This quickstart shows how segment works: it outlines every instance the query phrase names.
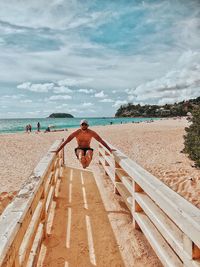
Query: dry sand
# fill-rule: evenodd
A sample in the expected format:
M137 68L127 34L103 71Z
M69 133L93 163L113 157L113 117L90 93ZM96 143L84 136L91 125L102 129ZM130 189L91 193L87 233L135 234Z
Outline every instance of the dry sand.
M180 152L183 148L183 141L184 129L189 123L185 119L167 120L161 120L150 123L128 124L91 127L96 131L104 138L150 172L161 180L175 191L198 207L200 207L200 199L199 195L200 189L200 175L199 170L194 168L192 162L188 159L186 155ZM0 142L1 149L0 154L0 213L16 194L31 173L38 162L44 155L55 140L68 136L74 129L72 129L67 132L47 133L15 134L1 135ZM133 258L134 266L161 266L159 261L150 247L145 241L142 234L134 231L131 222L131 216L127 214L126 209L124 209L124 214L116 215L123 209L119 204L119 211L110 215L115 217L110 217L110 221L115 221L115 226L112 226L114 231L118 229L116 236L118 244L121 244L119 250L123 259ZM80 167L73 150L76 146L75 139L65 147L66 157L66 164L75 167ZM108 180L97 182L98 187L104 188L108 200L112 200L114 204L109 201L110 205L117 207L116 197L113 194ZM92 141L92 147L95 149L94 158L90 168L96 170L98 165L97 149L98 145L96 141ZM115 265L118 266L132 266L130 262L125 265ZM57 262L55 266L59 266L59 262ZM117 258L117 254L112 256Z
M193 167L193 163L189 160L185 154L180 153L183 148L183 141L184 129L188 124L185 119L169 119L156 121L152 123L126 124L103 126L96 126L91 128L100 134L100 135L154 175L164 182L171 188L198 207L200 207L200 186L199 182L200 178L200 171ZM74 129L71 129L67 132L28 134L23 133L19 134L13 134L1 135L0 142L0 190L1 196L0 200L4 199L8 196L9 198L18 191L29 176L34 168L50 147L54 140L67 137ZM80 167L79 163L76 158L73 150L76 146L76 141L74 140L65 147L66 155L66 164L76 167ZM92 145L95 149L94 159L90 167L91 168L97 165L97 142L92 140Z

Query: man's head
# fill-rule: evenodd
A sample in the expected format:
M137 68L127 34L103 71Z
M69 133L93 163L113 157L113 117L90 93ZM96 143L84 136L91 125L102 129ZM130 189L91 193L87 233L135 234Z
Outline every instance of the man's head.
M89 124L87 120L84 119L80 121L80 125L82 130L86 130L88 128Z

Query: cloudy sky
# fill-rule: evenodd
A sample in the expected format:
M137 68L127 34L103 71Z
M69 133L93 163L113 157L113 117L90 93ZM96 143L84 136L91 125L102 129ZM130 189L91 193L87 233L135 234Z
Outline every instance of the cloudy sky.
M200 0L150 0L146 1L134 0L34 0L12 0L6 1L0 0L0 118L33 117L45 117L54 112L68 112L77 117L92 116L113 116L120 105L128 102L144 104L159 104L170 103L200 96Z

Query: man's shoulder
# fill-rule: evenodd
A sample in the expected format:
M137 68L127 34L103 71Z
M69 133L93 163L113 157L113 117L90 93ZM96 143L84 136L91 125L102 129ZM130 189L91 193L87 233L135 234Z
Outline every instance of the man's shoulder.
M88 129L89 133L92 135L96 135L97 134L94 130Z
M76 135L80 133L81 131L81 129L77 129L79 130L74 131L72 134Z

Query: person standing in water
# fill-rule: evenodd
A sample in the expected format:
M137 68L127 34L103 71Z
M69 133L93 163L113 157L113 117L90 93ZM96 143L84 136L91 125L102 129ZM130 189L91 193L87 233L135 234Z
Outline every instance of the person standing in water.
M39 121L37 124L37 131L40 132L40 128L41 126Z

